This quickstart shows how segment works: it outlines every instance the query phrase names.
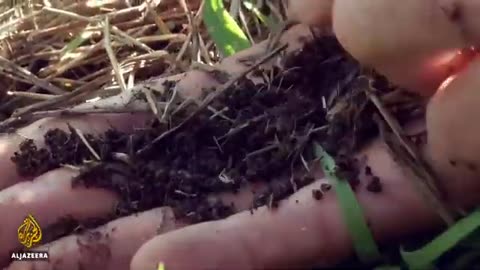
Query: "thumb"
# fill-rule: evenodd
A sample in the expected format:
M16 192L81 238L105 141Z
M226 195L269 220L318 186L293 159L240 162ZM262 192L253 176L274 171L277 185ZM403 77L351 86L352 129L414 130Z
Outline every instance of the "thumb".
M462 49L467 48L476 43L480 34L480 26L475 23L474 14L480 13L480 4L476 4L474 0L417 0L395 1L373 1L335 0L333 11L333 29L343 47L363 64L374 68L388 77L391 81L425 96L431 96L444 80L464 67L466 62L472 57L472 53L461 53Z

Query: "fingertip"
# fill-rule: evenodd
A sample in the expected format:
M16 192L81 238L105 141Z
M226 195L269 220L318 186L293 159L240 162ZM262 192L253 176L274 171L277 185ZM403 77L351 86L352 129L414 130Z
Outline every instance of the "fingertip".
M401 3L393 1L372 1L336 0L333 9L333 29L343 47L354 57L364 65L374 68L380 73L388 77L390 81L411 91L426 96L430 96L444 80L464 64L464 55L456 54L459 50L469 46L469 41L465 39L462 29L447 15L444 7L441 3L434 0L408 0Z
M184 235L178 234L178 230L164 235L160 235L150 240L141 246L132 259L130 265L130 270L157 269L159 264L162 264L167 270L186 269L190 269L194 270L199 268L194 268L193 265L200 263L196 258L198 254L196 246L193 242L194 238L189 239Z
M155 254L150 251L151 247L152 239L150 241L144 244L136 253L133 257L130 263L130 270L156 269L157 269L160 263L166 268L166 262L162 259L163 254ZM171 270L170 264L168 264L168 269Z
M423 59L419 58L410 61L406 60L392 61L387 63L376 65L377 69L381 72L393 83L402 87L407 90L418 94L424 97L431 97L437 90L448 78L464 69L472 59L474 55L472 50L468 49L462 50L452 49Z
M246 243L244 237L240 237L246 229L243 223L238 221L229 219L207 222L188 226L166 234L157 236L144 244L138 251L133 258L130 265L131 270L155 269L159 263L164 264L165 268L169 270L179 270L188 269L192 270L215 269L225 269L238 270L254 269L251 254L251 250L246 250ZM258 233L252 231L251 235L255 237ZM235 234L236 230L240 234Z

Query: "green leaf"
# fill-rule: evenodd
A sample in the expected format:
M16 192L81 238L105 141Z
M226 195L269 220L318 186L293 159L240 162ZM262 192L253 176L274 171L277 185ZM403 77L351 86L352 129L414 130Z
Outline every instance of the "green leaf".
M336 172L336 167L334 159L316 142L314 146L315 155L320 158L321 164L325 174L331 183L336 193L339 204L341 210L349 232L352 239L355 251L360 260L364 263L372 263L380 260L381 256L372 234L367 224L360 206L350 185L346 179L339 179Z
M458 221L451 227L422 248L415 251L406 251L402 249L400 251L403 259L407 265L412 270L421 270L433 268L435 261L448 251L454 247L478 228L480 227L480 210L476 210L468 216Z
M203 18L209 32L217 47L222 53L225 56L229 56L237 52L247 48L251 45L247 37L240 27L227 11L224 7L222 0L206 0L204 9Z

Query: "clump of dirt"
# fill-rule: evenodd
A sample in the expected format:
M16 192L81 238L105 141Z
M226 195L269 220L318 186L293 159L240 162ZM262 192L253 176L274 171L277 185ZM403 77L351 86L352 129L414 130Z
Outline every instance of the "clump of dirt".
M310 43L303 50L284 58L284 68L275 70L274 76L268 83L256 84L247 79L240 80L213 101L209 109L202 110L188 125L152 146L152 141L183 121L196 107L191 105L170 115L168 123L161 123L155 119L148 122L146 127L129 134L110 129L101 136L86 135L87 141L100 157L101 161L95 160L90 150L74 131L51 130L45 135L46 147L38 148L30 141L24 141L12 159L16 163L19 173L24 176L35 176L65 164L85 166L81 174L74 182L75 186L99 187L115 191L122 197L116 215L121 216L165 205L173 207L177 217L186 219L192 223L223 218L233 214L236 206L208 199L210 195L220 192L237 192L245 183L259 181L266 182L270 186L265 193L258 194L252 204L253 208L264 205L274 208L278 206L278 202L314 180L306 171L301 177L293 176L293 171L301 170L313 159L312 142L316 139L337 161L337 165L343 176L353 184L358 182L359 168L350 155L378 135L378 128L373 119L377 111L364 92L366 86L373 87L379 96L391 95L396 89L382 77L362 67L343 50L335 38L330 36L322 36ZM381 192L380 179L376 178L368 185L373 192ZM316 199L321 199L322 193L329 190L331 186L323 185L320 190L315 190L312 196ZM395 107L395 115L404 116L413 110ZM140 151L148 146L150 151Z

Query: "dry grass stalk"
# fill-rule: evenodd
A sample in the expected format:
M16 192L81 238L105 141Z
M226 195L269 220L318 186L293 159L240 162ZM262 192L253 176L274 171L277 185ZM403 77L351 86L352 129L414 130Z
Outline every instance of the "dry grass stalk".
M52 0L47 5L41 0L30 0L28 5L0 9L0 81L0 85L8 85L4 94L0 96L0 111L11 118L0 119L0 130L14 128L30 119L36 119L48 111L63 111L76 104L82 103L89 99L109 97L133 89L135 85L152 77L169 76L186 71L194 62L211 66L220 58L202 23L202 13L205 0L156 0L142 1L130 4L120 0L96 1ZM156 114L165 122L171 113L155 108ZM250 27L252 14L246 14L244 29ZM154 94L149 93L150 107L152 109ZM225 117L220 110L217 117ZM278 9L279 3L274 5Z

